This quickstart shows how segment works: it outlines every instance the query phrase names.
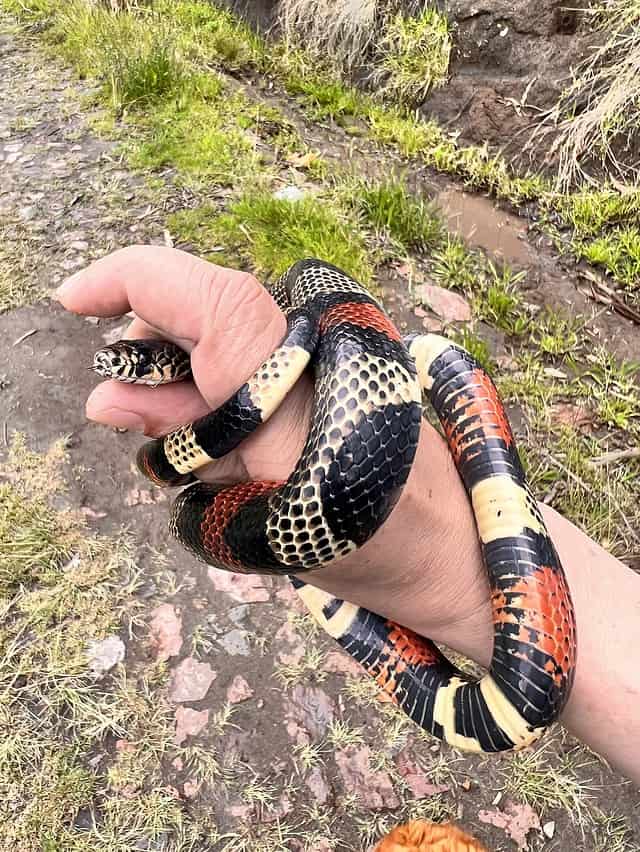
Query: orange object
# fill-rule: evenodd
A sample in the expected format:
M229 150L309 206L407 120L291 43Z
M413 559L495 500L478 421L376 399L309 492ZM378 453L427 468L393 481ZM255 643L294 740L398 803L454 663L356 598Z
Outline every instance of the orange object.
M488 848L450 823L438 824L417 820L398 827L385 837L376 848L376 852L489 852Z

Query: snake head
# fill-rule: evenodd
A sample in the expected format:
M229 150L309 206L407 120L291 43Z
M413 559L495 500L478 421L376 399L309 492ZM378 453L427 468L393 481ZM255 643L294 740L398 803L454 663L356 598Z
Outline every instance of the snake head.
M115 347L109 346L99 349L94 355L93 364L89 368L99 375L105 378L113 378L117 379L122 377L127 368L126 362L123 361L121 354Z

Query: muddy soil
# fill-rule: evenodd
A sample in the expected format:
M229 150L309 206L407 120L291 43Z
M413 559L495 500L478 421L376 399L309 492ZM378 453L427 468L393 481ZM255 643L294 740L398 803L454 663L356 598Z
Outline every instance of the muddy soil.
M543 147L530 146L531 135L541 115L551 108L571 77L571 69L586 57L596 37L588 31L587 0L569 4L556 0L542 0L534 4L524 0L444 0L440 5L452 24L454 50L447 84L429 95L420 107L423 116L435 118L444 126L460 134L461 141L474 144L488 143L521 165L531 164L540 169L551 165L545 158L554 136L547 136ZM277 29L278 3L271 0L229 0L229 5L262 30ZM365 64L357 76L368 77ZM406 9L410 10L417 5L405 0Z
M214 812L222 830L291 820L298 824L304 807L317 806L327 818L339 850L358 851L357 819L370 821L386 813L393 824L401 819L400 795L384 768L361 782L362 804L355 810L346 797L353 791L344 768L354 756L346 750L327 754L318 772L303 769L294 751L301 730L310 729L312 741L322 739L332 718L363 729L364 746L398 764L403 759L419 760L428 779L442 753L452 762L453 776L439 795L455 818L497 852L514 848L501 831L478 821L478 811L494 809L507 759L459 758L412 733L402 742L390 746L379 710L358 707L344 694L344 663L306 674L295 689L284 689L274 673L283 653L299 654L303 637L282 629L289 609L296 606L282 585L266 578L258 601L247 603L216 588L215 576L170 542L166 533L168 504L163 494L140 479L130 464L140 439L86 422L83 403L96 378L86 369L94 352L125 318L98 323L66 314L56 303L47 300L0 315L0 443L6 444L15 431L24 432L30 445L43 451L55 440L65 438L69 453L67 505L84 511L90 528L113 536L127 526L137 542L137 557L144 570L143 604L148 617L159 604L169 604L183 615L184 647L172 668L189 655L194 626L207 630L212 646L199 657L216 669L217 677L204 700L190 703L193 709L219 711L236 674L244 675L252 694L239 705L232 730L220 739L205 730L196 742L220 754L235 752L249 765L232 781L186 794L187 773L177 764L168 769L165 783L184 792L186 818ZM36 290L47 290L67 274L114 247L137 241L163 241L162 207L140 179L125 169L113 144L99 140L89 128L81 90L66 73L43 62L35 46L12 35L0 40L0 102L2 106L0 133L0 221L5 239L20 240L29 255L38 259L28 267ZM629 784L591 756L581 777L596 785L596 802L605 812L625 813L632 824L637 822L637 797ZM566 812L557 809L545 817L555 822L554 839L532 836L532 850L596 849L595 842L575 828ZM278 792L275 805L249 809L240 799L240 790L255 774L272 782ZM127 666L140 666L150 659L147 632L127 638ZM556 731L552 749L559 755L576 745ZM521 227L500 212L503 232ZM331 641L321 636L316 642L325 653L334 650ZM501 247L506 256L518 244L505 236ZM451 212L456 209L450 193L445 202ZM329 849L319 837L317 849ZM112 178L118 192L108 192Z

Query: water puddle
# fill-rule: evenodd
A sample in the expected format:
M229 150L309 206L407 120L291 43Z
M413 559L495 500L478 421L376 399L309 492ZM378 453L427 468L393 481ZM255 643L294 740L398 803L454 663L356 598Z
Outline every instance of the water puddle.
M491 200L480 195L466 193L454 187L450 187L438 194L435 199L443 214L448 230L457 234L466 241L469 246L483 249L498 256L504 261L525 265L533 260L533 251L527 240L527 228L525 223L517 216L496 208Z

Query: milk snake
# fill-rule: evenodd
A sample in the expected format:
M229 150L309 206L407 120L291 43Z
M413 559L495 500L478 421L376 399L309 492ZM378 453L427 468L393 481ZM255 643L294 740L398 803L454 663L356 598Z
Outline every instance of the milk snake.
M328 633L373 676L379 685L417 724L459 749L487 752L521 748L535 741L562 710L572 686L576 656L575 617L563 570L525 476L503 406L487 373L463 348L438 335L400 335L380 305L361 285L332 265L315 259L295 263L270 291L287 316L287 333L281 345L233 396L217 410L140 449L137 465L157 485L184 485L194 480L193 470L225 455L267 420L308 366L314 367L315 393L312 427L299 462L286 482L244 482L227 488L199 482L178 494L170 527L180 541L206 563L234 572L286 574L309 610ZM489 673L475 682L450 663L433 642L390 620L318 589L294 576L314 571L360 547L379 529L396 504L410 471L419 438L423 390L437 414L455 464L471 500L490 583L495 645ZM125 340L96 352L94 368L100 375L152 385L188 376L189 357L171 343Z

